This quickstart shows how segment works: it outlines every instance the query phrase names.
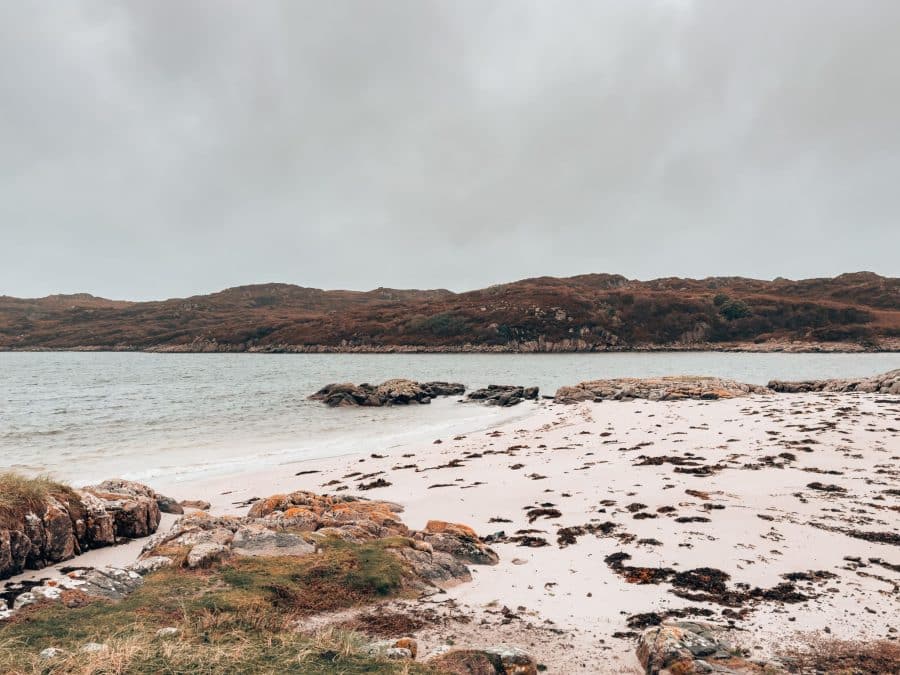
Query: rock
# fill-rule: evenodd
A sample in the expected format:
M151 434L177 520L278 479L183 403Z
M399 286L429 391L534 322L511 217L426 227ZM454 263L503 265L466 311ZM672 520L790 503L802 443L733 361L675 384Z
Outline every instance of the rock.
M452 650L428 660L426 664L441 672L456 675L537 675L537 667L533 659L525 652L516 648L502 646L495 648L483 650L459 649Z
M39 653L39 657L43 660L52 660L66 655L65 651L59 648L53 647L48 648L44 649Z
M130 569L143 573L155 568L159 556L180 564L184 560L189 567L206 565L226 555L255 556L313 555L320 543L335 538L357 543L383 539L392 540L386 550L403 562L408 572L405 582L409 587L422 591L448 587L472 579L466 564L497 564L498 557L469 526L432 520L422 532L411 531L400 519L401 505L346 495L319 495L305 490L274 496L256 501L246 517L226 516L214 517L200 511L181 517L169 531L152 536L144 546L141 560Z
M497 668L498 672L508 675L537 675L537 668L535 663L531 657L524 651L514 647L500 646L498 647L485 650L485 652L496 659L499 659L500 666Z
M89 642L82 646L79 651L85 654L90 654L95 653L104 652L108 651L109 647L104 644L93 642Z
M447 553L458 559L475 564L496 565L499 561L499 556L490 548L486 546L469 526L430 520L421 534L423 540L431 546L432 550Z
M649 675L665 672L691 673L697 672L744 673L764 672L773 674L786 672L777 664L769 661L762 670L758 663L745 659L731 638L727 627L705 623L685 621L661 624L647 629L641 635L636 652L638 659Z
M404 637L396 640L394 647L406 649L411 652L412 658L416 658L418 651L418 645L416 640L411 637Z
M721 378L686 376L672 376L656 378L623 378L582 382L574 386L565 386L558 389L554 398L556 403L574 403L586 401L646 399L651 400L683 400L687 399L708 400L727 399L755 394L772 393L768 388Z
M23 608L34 604L48 602L62 602L69 606L76 606L82 603L85 599L96 598L107 600L121 600L143 584L143 578L132 568L123 569L111 567L99 568L75 569L62 578L44 580L43 583L34 586L23 584L19 587L24 591L14 598L12 610L4 610L6 614L0 617L6 620Z
M135 562L128 566L129 569L143 576L156 571L165 567L171 566L173 563L172 559L164 556L150 556L152 557L143 558Z
M382 654L385 658L393 660L412 660L413 656L410 650L402 648L387 648Z
M376 656L393 660L413 660L417 653L417 644L415 640L407 637L396 640L388 640L371 643L363 648L364 652L370 655Z
M900 394L900 368L882 374L866 378L834 379L794 381L771 380L767 386L776 392L791 393L820 392L853 392L887 394Z
M513 385L489 385L488 387L471 392L467 397L468 400L475 401L482 401L489 405L497 405L503 407L513 406L519 403L523 400L537 400L539 392L538 387L524 387Z
M174 637L180 634L180 630L175 627L165 627L156 631L156 637L162 639Z
M146 536L156 531L159 524L160 514L156 493L146 486L128 481L112 480L81 490L63 489L47 497L41 507L25 510L17 519L8 519L0 529L0 580L29 569L42 569L48 565L68 560L86 551L115 544L119 539Z
M107 511L113 515L117 537L138 538L154 533L158 527L161 517L156 493L150 488L141 484L120 479L106 480L95 486L85 487L84 491L103 500Z
M439 552L429 553L410 547L390 548L391 553L408 565L415 578L419 580L417 587L419 591L426 591L433 587L445 589L470 581L472 578L468 568L465 564L448 553Z
M219 559L229 550L224 544L212 542L204 542L197 544L191 548L186 561L189 568L196 568L206 566Z
M184 507L172 498L157 494L156 498L159 509L162 513L180 515L184 514Z
M122 599L143 584L143 577L135 571L109 567L84 571L74 579L78 582L75 587L82 592L93 597L97 597L114 600Z
M332 407L403 405L413 403L428 404L434 397L441 396L459 395L465 392L465 385L440 381L420 383L405 379L392 379L378 385L345 383L329 384L310 396L310 400L319 400Z
M201 500L184 500L179 503L180 507L186 508L205 511L210 509L211 505L209 502Z
M295 556L303 555L314 552L315 546L298 535L285 532L274 531L262 525L254 524L240 527L235 534L232 543L232 548L237 555L252 556L282 556L286 555Z

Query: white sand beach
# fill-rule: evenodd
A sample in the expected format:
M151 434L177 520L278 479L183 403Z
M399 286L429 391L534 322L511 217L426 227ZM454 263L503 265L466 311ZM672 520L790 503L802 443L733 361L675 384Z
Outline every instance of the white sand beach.
M574 406L539 402L526 418L475 433L397 447L380 455L364 453L282 466L279 471L218 478L204 484L153 485L179 499L208 499L213 514L245 513L249 500L296 490L353 494L402 504L405 522L417 529L433 518L467 524L492 540L501 562L494 567L472 566L474 580L427 600L446 615L464 614L479 620L454 623L417 635L426 649L459 635L469 644L517 643L558 672L641 672L633 650L641 614L686 616L735 625L737 639L762 656L816 631L851 640L896 637L900 580L900 493L900 400L890 396L847 394L760 395L720 401L582 403ZM139 552L140 542L81 555L77 565L120 564ZM726 586L705 590L675 575L704 567L719 573ZM654 577L659 583L633 583Z
M456 632L487 644L518 639L557 672L639 672L628 617L688 608L708 620L734 623L743 642L765 654L811 631L825 631L844 639L895 638L900 572L896 534L900 528L900 402L894 397L848 394L762 395L721 401L583 403L578 405L537 404L529 417L485 431L396 448L383 456L355 455L296 464L272 474L234 476L205 484L154 486L177 497L210 500L213 513L244 513L246 500L294 490L339 491L400 503L410 527L420 527L433 518L468 524L482 535L505 532L493 546L501 558L497 567L473 567L474 582L451 589L445 597L471 614L507 607L516 618L473 627L460 624ZM671 583L630 583L604 559L622 551L627 566L683 571L708 567L728 574L727 589L775 589L789 574L823 572L795 580L795 590L810 599L787 603L776 597L722 601L675 596ZM573 532L573 543L561 543L562 528L605 524L609 533ZM504 539L523 534L547 543L537 548ZM893 543L861 540L858 533L888 533ZM418 636L427 644L449 637L444 629ZM381 479L386 486L359 490Z

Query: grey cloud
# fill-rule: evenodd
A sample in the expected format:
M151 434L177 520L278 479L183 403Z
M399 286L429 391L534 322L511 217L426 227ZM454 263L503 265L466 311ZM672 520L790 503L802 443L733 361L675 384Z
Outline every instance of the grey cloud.
M641 278L674 275L821 276L862 268L897 275L900 156L900 5L891 0L703 1L451 1L119 2L88 0L59 4L7 2L0 12L0 293L27 295L81 291L128 298L170 297L258 281L283 281L330 288L379 286L470 288L532 275L610 271Z

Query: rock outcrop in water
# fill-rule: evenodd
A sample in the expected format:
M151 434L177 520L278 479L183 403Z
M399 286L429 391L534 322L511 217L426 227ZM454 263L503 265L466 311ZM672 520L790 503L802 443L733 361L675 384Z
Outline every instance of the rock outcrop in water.
M156 494L152 489L140 484L121 480L113 480L79 490L65 488L49 493L38 503L6 509L0 519L0 579L7 578L28 569L42 569L48 565L68 560L89 550L116 544L119 540L148 536L156 531L161 517Z
M851 392L889 394L900 394L900 368L882 374L866 378L832 379L797 381L789 381L773 380L769 382L768 387L776 392L793 393L820 392Z
M538 398L539 388L535 386L529 387L525 387L514 385L488 385L488 387L474 391L468 394L467 399L473 401L478 401L483 402L488 405L495 405L503 407L507 407L515 405L524 400L535 400Z
M319 400L332 407L404 405L412 403L427 404L437 396L462 395L465 391L465 386L459 383L437 382L420 383L406 379L392 379L378 385L345 383L335 383L329 384L310 396L310 400Z
M586 401L645 399L654 400L680 400L687 399L712 400L733 398L753 394L772 393L765 387L720 378L693 376L671 376L655 378L624 378L588 381L572 386L565 386L558 389L555 396L555 403L571 403Z

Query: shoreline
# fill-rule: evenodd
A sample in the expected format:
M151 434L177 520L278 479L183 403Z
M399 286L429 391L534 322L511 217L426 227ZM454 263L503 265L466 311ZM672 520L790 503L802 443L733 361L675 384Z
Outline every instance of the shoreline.
M364 452L298 461L289 465L186 483L154 482L153 488L177 498L209 500L211 515L246 513L248 500L296 490L356 495L401 504L404 520L416 529L432 517L465 524L491 539L501 561L496 567L473 568L473 581L451 589L439 599L472 616L490 614L493 607L510 607L529 624L558 631L538 636L520 619L513 623L524 645L555 672L570 672L584 662L609 664L598 672L639 673L629 617L678 611L698 612L699 619L732 624L737 635L767 653L811 633L849 639L889 638L900 577L900 550L894 545L860 539L847 532L896 532L900 527L898 499L889 492L900 480L900 397L841 393L807 393L708 401L659 402L642 400L562 405L543 401L530 405L527 416L439 439L409 441L378 453ZM716 567L729 577L728 588L777 588L790 575L825 574L794 582L806 601L744 600L733 607L708 599L686 599L671 582L629 584L609 561L612 554L628 554L627 565L672 571ZM74 560L75 564L103 565L141 548L142 539L125 546L97 550ZM487 625L466 637L486 644L510 633L507 627ZM514 533L528 530L545 545L525 545ZM442 636L426 632L418 638L427 647ZM608 534L592 533L590 527L612 522ZM388 485L359 490L378 478Z
M108 345L98 346L86 345L55 348L49 347L0 347L0 353L90 353L233 354L517 354L587 354L707 352L711 353L862 354L883 354L900 353L900 338L886 338L881 340L877 348L852 342L769 341L760 342L641 344L626 346L593 345L579 341L547 342L540 341L499 345L481 345L468 343L460 345L309 345L287 344L267 345L227 344L199 339L190 343L141 347L126 345Z

